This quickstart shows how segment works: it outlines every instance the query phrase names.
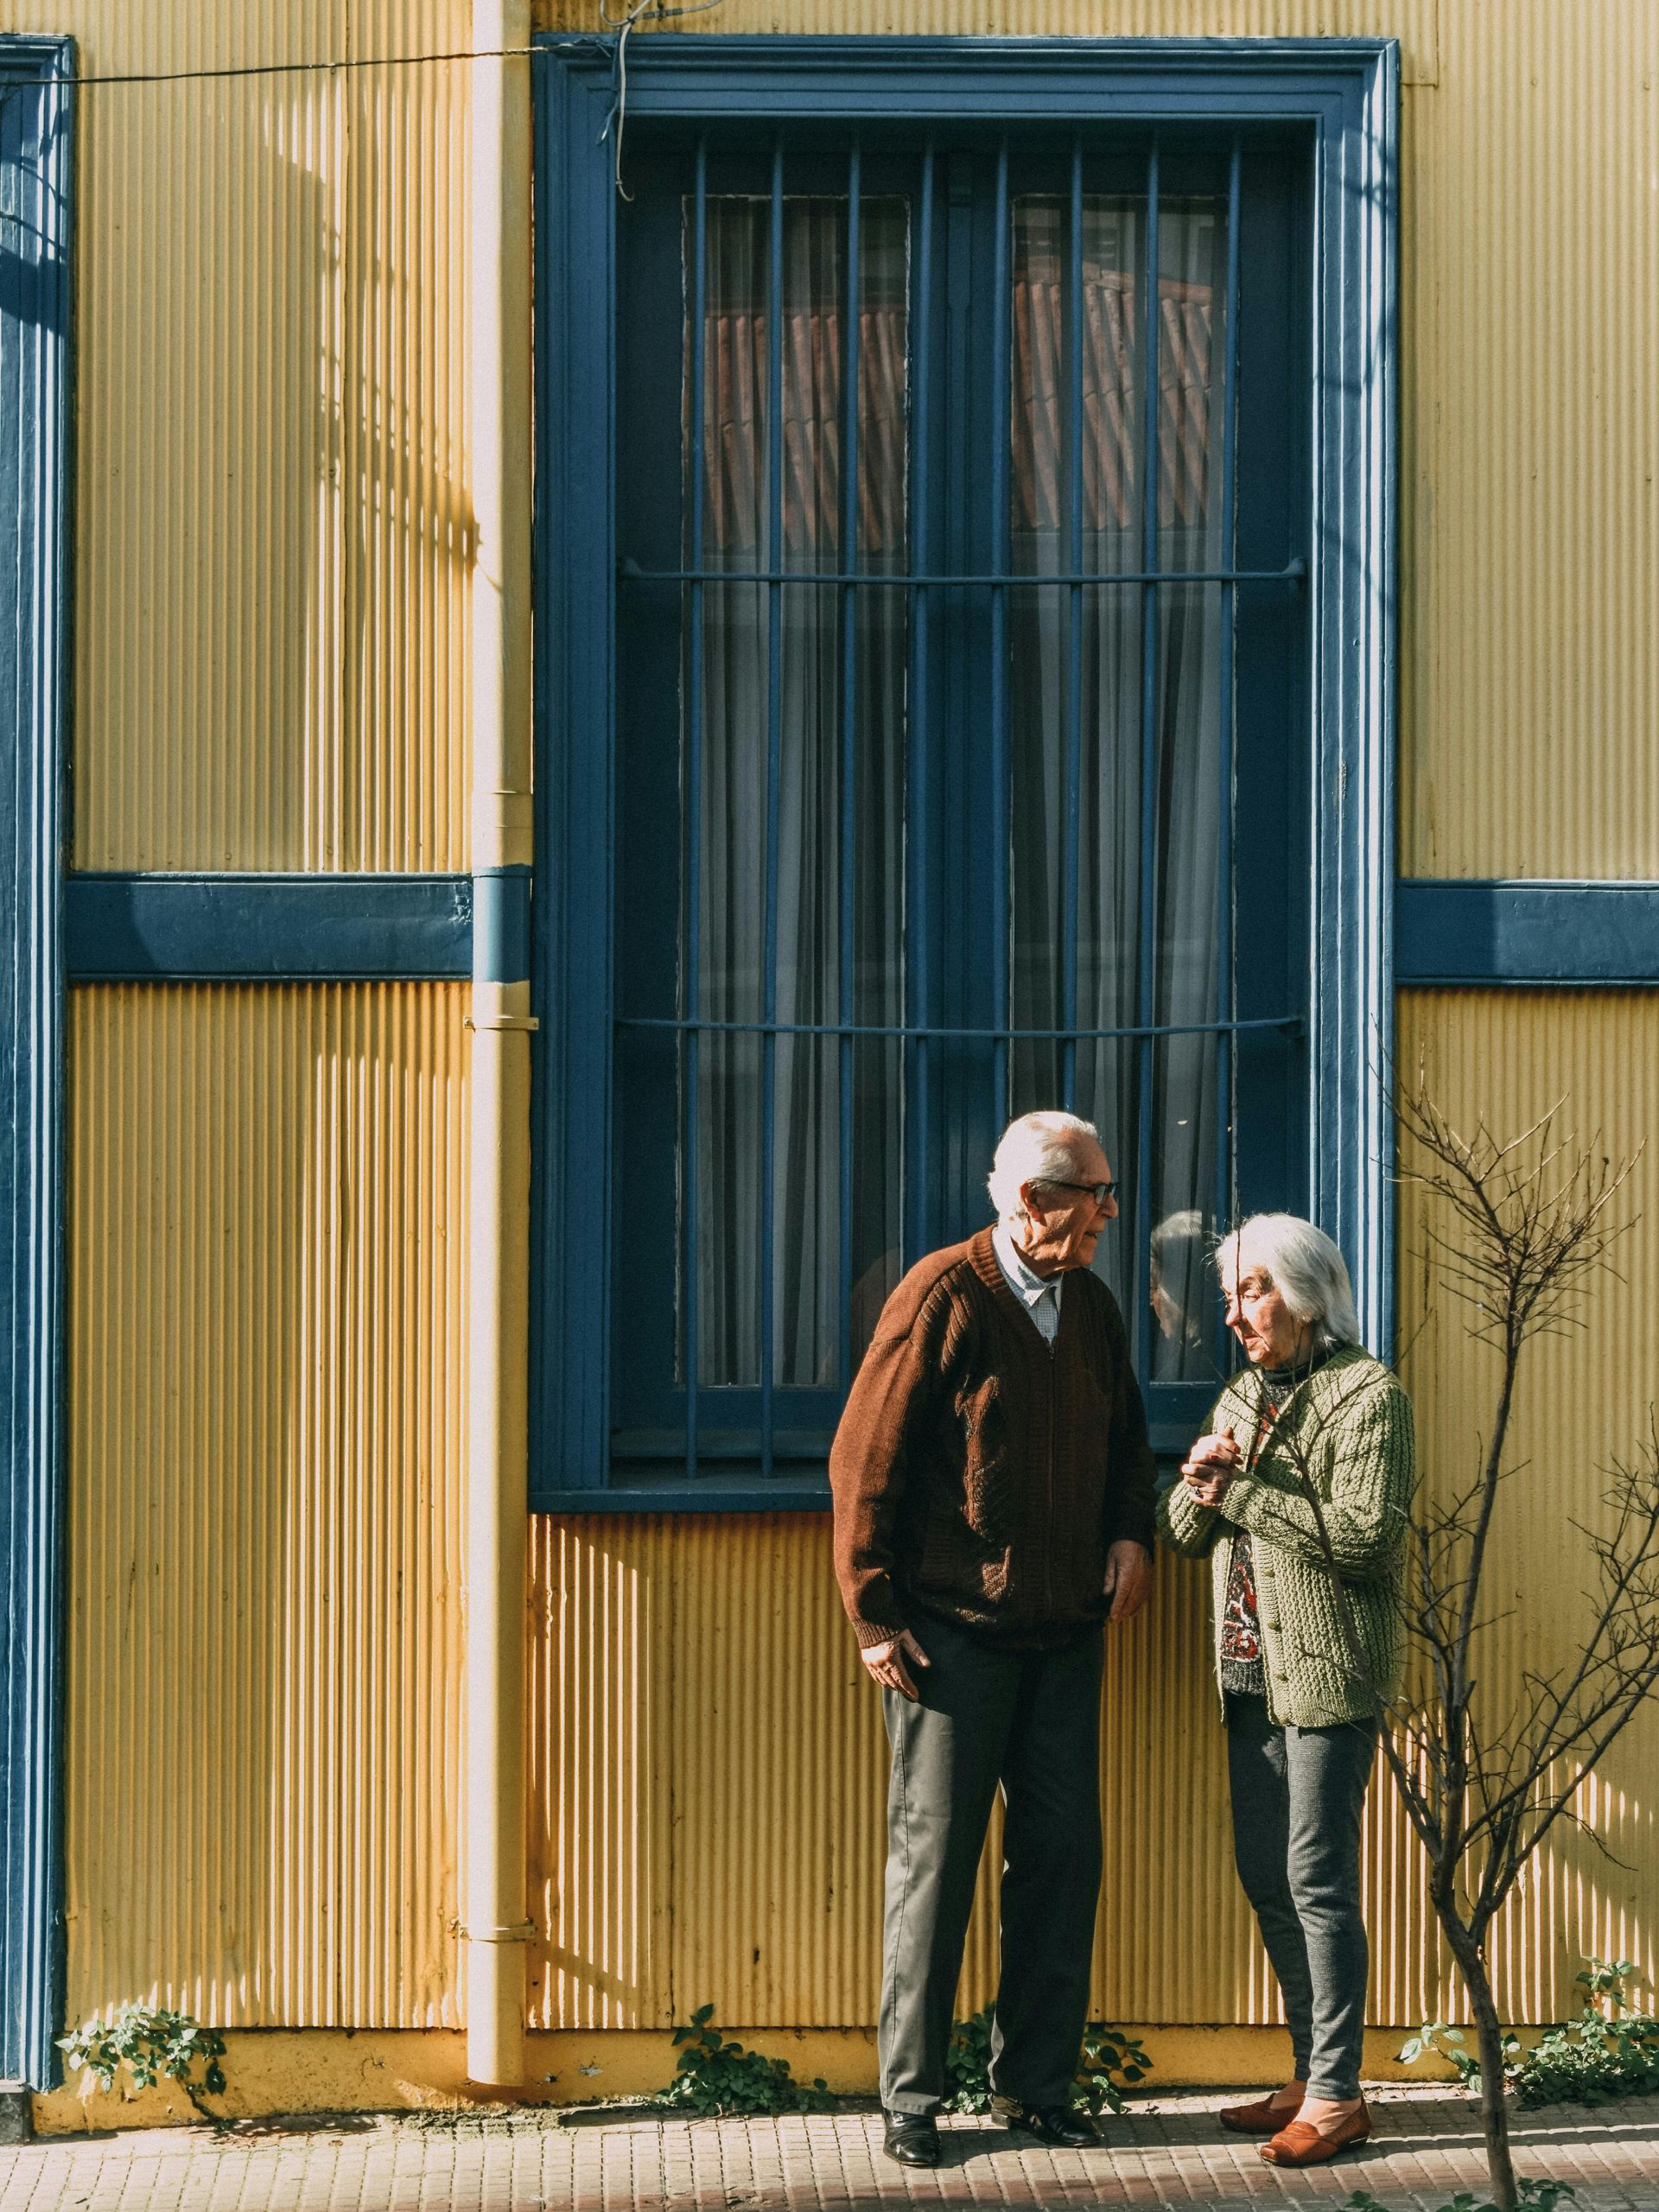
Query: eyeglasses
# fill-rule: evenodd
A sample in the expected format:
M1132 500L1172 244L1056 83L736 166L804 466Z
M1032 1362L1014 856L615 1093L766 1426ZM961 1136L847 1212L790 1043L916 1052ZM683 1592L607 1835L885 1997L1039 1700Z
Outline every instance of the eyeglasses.
M1117 1182L1110 1180L1090 1183L1079 1183L1046 1179L1048 1187L1090 1192L1097 1206L1116 1195L1118 1186Z

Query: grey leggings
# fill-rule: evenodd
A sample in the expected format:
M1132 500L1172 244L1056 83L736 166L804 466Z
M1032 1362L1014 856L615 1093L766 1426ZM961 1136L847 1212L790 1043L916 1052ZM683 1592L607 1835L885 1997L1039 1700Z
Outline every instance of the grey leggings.
M1358 2096L1369 1956L1359 1900L1361 1816L1376 1746L1376 1726L1369 1720L1315 1729L1271 1724L1264 1697L1228 1694L1225 1700L1236 1866L1281 1986L1293 2042L1294 2074L1314 2097L1348 2101Z

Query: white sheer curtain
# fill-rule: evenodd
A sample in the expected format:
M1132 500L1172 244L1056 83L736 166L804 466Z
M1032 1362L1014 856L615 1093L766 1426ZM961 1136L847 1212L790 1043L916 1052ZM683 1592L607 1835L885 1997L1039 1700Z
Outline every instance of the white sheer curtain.
M1225 938L1218 874L1230 810L1222 779L1221 588L1204 582L1159 587L1147 733L1142 587L1108 580L1144 567L1145 203L1090 194L1084 203L1082 499L1071 514L1068 203L1022 196L1014 207L1012 532L1018 587L1013 596L1010 975L1015 1026L1089 1030L1216 1021ZM896 198L861 203L857 545L842 545L847 200L826 196L786 198L783 220L782 542L772 543L768 386L770 202L719 195L708 200L702 477L703 557L710 569L902 570L907 563L907 208ZM698 1376L704 1385L753 1386L760 1378L763 1145L772 1145L772 1368L779 1386L833 1385L861 1349L900 1262L903 1056L897 1040L858 1040L847 1108L836 1038L779 1037L771 1137L764 1128L761 1035L706 1031L697 1054ZM851 791L845 790L845 599L840 586L798 583L781 592L775 1020L791 1025L889 1025L905 1018L906 594L885 588L855 593ZM1119 1180L1124 1219L1099 1262L1127 1306L1154 1255L1154 1377L1191 1380L1214 1368L1213 1297L1204 1279L1205 1241L1226 1198L1217 1114L1219 1043L1212 1033L1156 1042L1085 1039L1076 1046L1073 1103L1099 1122ZM731 582L703 591L698 962L682 918L680 1012L711 1022L761 1024L766 1014L769 596L766 584ZM1220 566L1224 207L1214 200L1164 200L1159 222L1157 567L1170 573ZM1009 1111L1061 1102L1066 1058L1061 1044L1031 1040L1011 1054ZM1076 849L1073 1001L1066 1003L1066 855ZM850 814L852 971L845 973L842 842ZM1078 785L1075 841L1067 793L1075 666ZM1077 594L1035 580L1071 572L1077 551L1091 582ZM853 1208L847 1281L842 1281L842 1190ZM1152 931L1151 1002L1142 1002L1141 946Z
M1011 962L1016 1025L1089 1030L1216 1020L1222 944L1219 865L1230 810L1222 782L1219 587L1160 586L1157 594L1148 787L1143 588L1100 583L1076 594L1061 586L1014 594ZM1014 207L1013 392L1014 567L1032 577L1082 571L1103 577L1144 569L1145 209L1136 200L1088 195L1083 203L1082 500L1075 533L1071 513L1069 207L1056 197L1020 198ZM1127 1306L1135 1291L1136 1247L1146 1239L1154 1260L1154 1376L1178 1381L1211 1371L1213 1299L1202 1269L1218 1205L1217 1039L1079 1041L1072 1103L1098 1122L1120 1185L1121 1227L1102 1242L1098 1265ZM1160 572L1220 566L1223 209L1209 200L1160 203L1159 232L1157 559ZM1061 1102L1064 1047L1036 1040L1015 1048L1012 1111ZM1074 1010L1065 994L1069 763L1074 652L1079 695ZM1151 1057L1150 1189L1136 1190L1142 1142L1142 1052ZM1141 1007L1141 955L1145 925L1154 933L1151 1004Z
M842 547L848 208L845 199L791 196L783 203L782 545L772 543L768 310L770 202L718 196L708 201L703 508L705 564L734 569L902 569L905 564L907 218L902 200L861 202L857 545ZM837 585L797 584L781 592L775 1019L785 1025L837 1025L848 997L855 1025L891 1026L903 1019L905 594L885 589L855 595L850 795L846 791L844 593ZM897 1040L858 1039L852 1050L849 1126L842 1131L842 1046L832 1037L779 1036L774 1049L772 1371L779 1386L836 1384L847 1352L855 1357L899 1270L902 1065ZM693 978L682 950L682 1010L713 1022L765 1020L769 762L769 591L765 584L734 583L704 589L702 648L700 958ZM710 1033L698 1047L699 1375L705 1385L753 1385L760 1371L764 1046L760 1035ZM852 1192L850 1269L855 1341L845 1347L841 1252L842 1177ZM843 992L843 836L851 812L850 973Z

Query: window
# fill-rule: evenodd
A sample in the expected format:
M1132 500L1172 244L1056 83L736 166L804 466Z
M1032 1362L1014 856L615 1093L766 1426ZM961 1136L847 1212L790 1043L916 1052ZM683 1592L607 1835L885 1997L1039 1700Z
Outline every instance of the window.
M1103 118L1082 124L791 126L742 115L630 119L627 202L616 209L609 377L616 456L605 607L616 677L605 761L611 821L602 856L567 842L565 868L603 873L580 899L607 969L603 1017L554 1026L566 1049L603 1050L604 1074L573 1083L610 1165L587 1189L587 1281L563 1269L563 1338L543 1344L543 1382L604 1334L581 1413L588 1465L565 1465L569 1489L722 1503L816 1498L840 1401L885 1296L912 1259L987 1219L984 1178L1001 1123L1033 1105L1068 1103L1099 1122L1123 1209L1099 1260L1128 1319L1155 1430L1169 1446L1190 1437L1227 1359L1204 1268L1208 1237L1242 1208L1315 1205L1320 1100L1315 574L1314 129ZM556 1236L539 1161L543 1235Z

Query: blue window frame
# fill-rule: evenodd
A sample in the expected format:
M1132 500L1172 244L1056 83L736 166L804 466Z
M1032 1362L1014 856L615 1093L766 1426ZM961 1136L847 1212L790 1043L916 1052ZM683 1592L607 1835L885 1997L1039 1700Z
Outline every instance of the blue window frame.
M551 56L540 74L538 1005L550 1046L537 1091L532 1492L541 1506L820 1504L827 1438L870 1310L902 1264L983 1219L982 1175L1001 1119L1033 1103L1116 1102L1099 1116L1132 1205L1120 1282L1161 1440L1173 1446L1205 1410L1217 1344L1173 1354L1152 1324L1149 1229L1166 1198L1155 1155L1182 1143L1205 1223L1268 1203L1313 1210L1349 1250L1374 1342L1388 1327L1378 1066L1388 1029L1393 46L1364 41L1260 46L658 38L630 88L627 204L620 214L598 138L610 86L595 57ZM1204 773L1220 836L1201 872L1209 965L1180 952L1188 921L1157 907L1190 790L1165 791L1171 637L1182 622L1209 637ZM1116 670L1116 750L1139 766L1138 816L1112 865L1128 902L1116 998L1093 973L1103 912L1087 806L1104 696L1084 697ZM1201 487L1182 492L1181 404L1159 361L1198 336L1211 348ZM785 346L837 354L821 423L785 410ZM1100 329L1116 315L1131 425L1110 475ZM793 747L818 759L817 843L781 826ZM804 1072L819 1198L802 1210L792 1122ZM1248 856L1253 958L1230 957L1237 855ZM1159 245L1160 221L1210 257L1190 284ZM860 363L860 346L904 363L884 410ZM789 258L826 264L787 307ZM741 816L721 843L704 815ZM1029 697L1054 695L1035 738Z

